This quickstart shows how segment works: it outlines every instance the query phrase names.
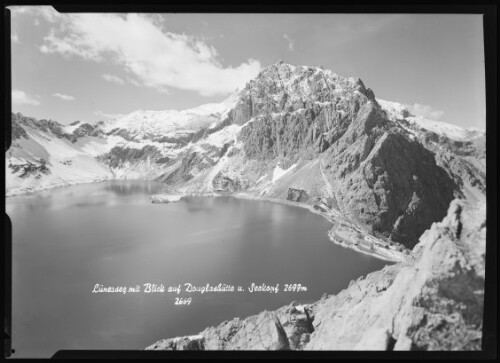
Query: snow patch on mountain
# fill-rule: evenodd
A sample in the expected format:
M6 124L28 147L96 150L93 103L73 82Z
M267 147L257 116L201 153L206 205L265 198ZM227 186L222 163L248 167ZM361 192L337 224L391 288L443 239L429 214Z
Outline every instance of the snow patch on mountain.
M106 143L100 143L94 138L86 138L76 143L71 143L68 139L54 137L49 133L45 133L30 129L26 127L27 138L22 138L14 141L11 147L6 154L6 194L11 195L48 189L55 187L83 183L96 182L114 178L113 173L104 165L95 159L92 155L108 149L110 145Z
M484 132L486 131L475 128L463 128L459 126L437 121L426 119L421 116L415 116L411 117L408 117L405 119L420 127L444 136L446 136L452 139L463 141L468 140L482 136L486 133Z
M393 121L404 119L409 116L412 116L406 105L395 102L388 101L376 98L376 101L387 114L388 118Z
M213 133L209 135L204 139L202 139L201 143L208 144L216 146L221 146L231 141L235 141L236 138L240 131L243 126L235 125L234 124L228 126L217 132Z
M282 169L279 164L274 168L273 173L272 182L274 183L279 179L289 172L297 166L297 164L293 164L293 165L288 168L289 169Z

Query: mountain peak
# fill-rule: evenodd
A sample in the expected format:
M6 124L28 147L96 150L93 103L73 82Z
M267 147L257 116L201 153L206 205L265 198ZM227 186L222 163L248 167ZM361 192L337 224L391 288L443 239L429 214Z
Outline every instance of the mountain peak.
M326 82L341 83L345 85L349 85L353 88L359 88L364 90L365 86L360 78L354 77L347 77L341 76L335 73L330 69L326 69L324 65L315 66L299 65L294 65L287 63L281 59L263 69L253 80L261 80L267 78L274 79L279 77L281 81L301 79L299 80L311 79L315 80L322 79Z
M361 79L352 77L343 77L322 66L291 65L280 59L275 63L268 66L264 69L253 79L248 82L240 95L246 94L252 99L246 101L250 107L254 108L261 104L266 104L269 109L279 110L290 109L296 110L303 107L303 102L333 102L337 104L340 100L343 105L337 106L344 109L349 107L342 100L358 98L358 93L371 100L375 99L372 90L368 91Z

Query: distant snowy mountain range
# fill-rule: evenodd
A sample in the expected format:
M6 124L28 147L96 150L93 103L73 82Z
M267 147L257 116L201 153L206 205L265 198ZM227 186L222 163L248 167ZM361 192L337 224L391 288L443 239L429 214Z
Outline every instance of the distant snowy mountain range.
M406 106L398 103L377 99L377 101L382 108L386 111L388 117L391 121L406 120L413 124L417 127L425 130L433 132L439 135L447 137L451 139L465 141L480 137L485 135L485 130L481 130L473 127L465 128L459 126L437 121L432 120L425 118L422 116L416 116L412 115Z
M12 114L12 144L6 155L6 193L12 195L66 185L114 179L142 179L159 180L171 186L173 191L181 193L224 191L249 193L258 197L288 199L309 203L320 200L377 234L413 247L422 232L433 222L443 219L452 199L456 197L473 199L485 194L485 131L464 128L411 115L405 107L397 103L380 100L360 79L342 77L320 67L293 66L280 61L264 70L240 91L219 104L208 104L182 111L137 111L125 116L92 124L76 122L66 126L51 120L38 120L18 114Z

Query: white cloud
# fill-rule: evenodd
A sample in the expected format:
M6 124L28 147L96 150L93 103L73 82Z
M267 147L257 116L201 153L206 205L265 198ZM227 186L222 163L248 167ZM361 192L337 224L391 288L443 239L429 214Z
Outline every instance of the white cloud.
M33 97L27 94L23 91L14 89L12 92L12 103L16 105L24 105L22 104L35 106L40 105L40 101L39 101Z
M116 119L125 116L125 114L122 114L118 113L114 114L106 113L100 110L93 112L95 113L93 114L102 119Z
M424 105L416 103L412 105L406 105L409 111L413 114L417 116L421 116L428 119L433 120L437 120L441 119L444 114L444 111L434 109L429 105Z
M230 93L256 75L261 69L260 61L249 59L236 67L224 66L220 63L216 49L202 40L183 34L162 31L161 26L149 16L131 13L123 15L98 13L94 14L58 14L59 22L44 39L44 44L39 48L44 54L57 53L67 57L75 56L98 62L111 61L121 66L143 85L162 91L169 88L195 91L204 96ZM48 17L52 19L53 13Z
M287 40L289 49L290 51L294 51L294 43L295 41L285 33L284 36L285 39Z
M11 35L11 42L12 44L16 43L20 43L19 38L17 34L17 33L12 32Z
M127 81L133 85L138 86L138 87L142 86L142 84L136 80L132 78L128 77L127 80Z
M72 101L76 98L70 95L58 93L53 93L52 96L57 97L65 101Z
M117 76L109 74L103 74L102 78L106 80L106 81L122 85L125 84L124 80Z

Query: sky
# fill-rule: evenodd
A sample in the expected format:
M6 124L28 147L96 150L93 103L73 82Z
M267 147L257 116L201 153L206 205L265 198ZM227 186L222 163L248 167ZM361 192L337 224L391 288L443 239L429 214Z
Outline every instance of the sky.
M94 13L90 14L62 14L49 7L11 6L12 82L13 111L37 118L53 119L62 123L70 123L74 121L92 122L125 114L138 110L186 109L206 103L221 102L264 69L280 60L293 65L322 66L342 76L361 78L366 86L372 88L377 98L404 104L416 115L465 127L485 128L485 85L482 16L461 14L181 14Z

